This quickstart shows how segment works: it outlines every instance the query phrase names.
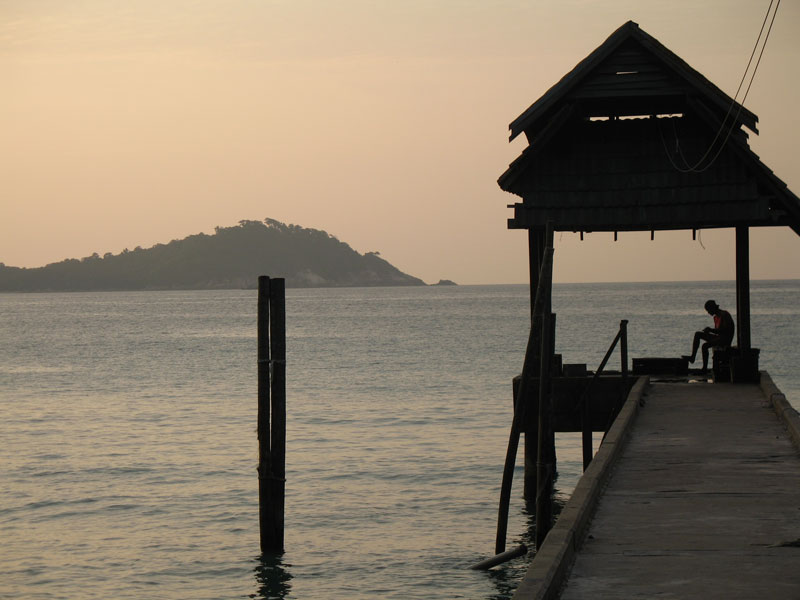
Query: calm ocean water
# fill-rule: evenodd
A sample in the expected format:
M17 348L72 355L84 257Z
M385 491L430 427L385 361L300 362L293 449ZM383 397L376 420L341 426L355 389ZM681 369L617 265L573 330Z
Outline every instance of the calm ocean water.
M466 567L492 553L499 487L511 415L511 379L521 368L529 321L527 286L464 286L452 287L288 290L286 553L279 559L259 561L257 493L255 291L214 291L0 295L0 541L0 598L123 598L127 599L308 598L508 598L527 567L523 558L486 574ZM628 319L630 356L675 356L688 351L692 331L710 324L702 303L710 297L735 310L733 282L556 285L553 302L558 318L557 349L567 361L597 366L623 318ZM761 364L797 407L799 402L800 281L753 282L753 345L761 348ZM566 499L580 474L580 439L559 435L558 499ZM516 484L512 502L508 545L530 540L530 522Z

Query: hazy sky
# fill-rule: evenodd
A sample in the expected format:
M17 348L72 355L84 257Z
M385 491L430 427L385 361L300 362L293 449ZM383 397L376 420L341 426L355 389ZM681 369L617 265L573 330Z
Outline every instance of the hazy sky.
M508 144L508 124L626 20L632 19L729 94L734 95L769 2L762 0L647 1L493 0L0 0L0 261L13 266L40 266L57 260L150 245L250 219L270 218L328 231L360 252L375 251L403 270L432 283L443 277L462 283L510 283L527 281L526 234L505 228L516 197L501 191L495 181L525 146L524 135ZM644 234L591 234L581 243L575 234L556 235L555 281L723 279L734 277L732 231L702 231L699 243L687 232ZM750 137L754 151L797 194L800 190L796 141L800 128L800 2L783 1L746 106L760 117L760 135ZM753 278L800 278L800 238L788 229L767 229L750 235Z

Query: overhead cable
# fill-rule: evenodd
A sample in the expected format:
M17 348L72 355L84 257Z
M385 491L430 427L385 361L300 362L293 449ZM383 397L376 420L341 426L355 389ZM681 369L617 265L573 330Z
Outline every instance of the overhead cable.
M686 166L683 168L675 164L665 142L660 127L659 130L664 148L674 168L679 171L685 173L693 172L701 173L709 169L720 155L730 137L737 126L738 120L758 69L781 1L777 0L774 12L772 8L776 0L771 0L763 21L759 34L735 95L713 140L703 155L694 165L690 166L683 153L678 142L677 131L675 131L676 145L676 151ZM742 99L725 136L716 153L704 167L698 168L707 157L722 134L732 110L736 104L739 93L743 85L762 37L766 23L770 16L772 12L771 20L754 68Z

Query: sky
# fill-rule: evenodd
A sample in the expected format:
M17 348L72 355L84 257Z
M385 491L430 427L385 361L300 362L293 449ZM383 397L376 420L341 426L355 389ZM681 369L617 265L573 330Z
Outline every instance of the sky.
M464 284L521 283L528 281L527 235L506 227L515 197L499 189L497 179L525 147L524 135L508 143L508 124L627 20L633 20L732 97L739 84L769 3L762 0L607 0L601 1L553 0L0 0L0 263L33 268L60 260L150 246L244 220L272 219L327 231L360 252L376 251L401 270L432 283L444 278ZM611 233L555 235L555 282L709 280L735 278L733 231L705 230L693 242L691 232L621 233L616 243ZM800 190L796 137L800 126L800 1L782 2L764 56L745 105L759 116L759 136L751 136L751 148L797 194ZM751 278L800 278L800 238L786 227L751 232Z

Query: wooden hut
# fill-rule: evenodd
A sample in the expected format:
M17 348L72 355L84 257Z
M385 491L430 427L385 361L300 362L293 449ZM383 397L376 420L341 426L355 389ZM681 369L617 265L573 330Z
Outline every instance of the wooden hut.
M550 298L550 278L540 266L548 263L553 231L591 232L646 231L735 227L737 354L741 371L757 376L757 351L751 348L749 278L749 227L788 226L800 235L800 200L764 165L748 146L748 132L756 134L758 118L630 20L614 32L611 36L510 124L511 140L524 132L529 145L498 180L501 189L518 195L508 227L529 230L531 297ZM538 500L550 488L555 465L552 426L552 398L538 402L537 385L519 385L525 392L515 406L522 406L525 437L525 496L537 499L537 538L547 532L539 530L540 508ZM552 336L554 315L535 321L531 337L549 341L528 346L539 358L525 363L554 366ZM504 548L504 497L502 493L498 533L498 553ZM535 367L518 381L550 377ZM514 443L510 443L507 465L513 465ZM539 410L539 433L531 415ZM507 495L511 477L504 477L503 489Z
M748 148L748 131L757 134L758 117L732 99L631 20L615 31L609 38L510 124L511 140L524 132L529 145L497 181L502 189L521 197L508 224L509 228L529 230L532 287L536 288L546 223L551 222L555 231L645 231L731 227L736 229L737 325L738 348L745 353L750 349L749 258L749 226L789 226L800 235L800 200Z

